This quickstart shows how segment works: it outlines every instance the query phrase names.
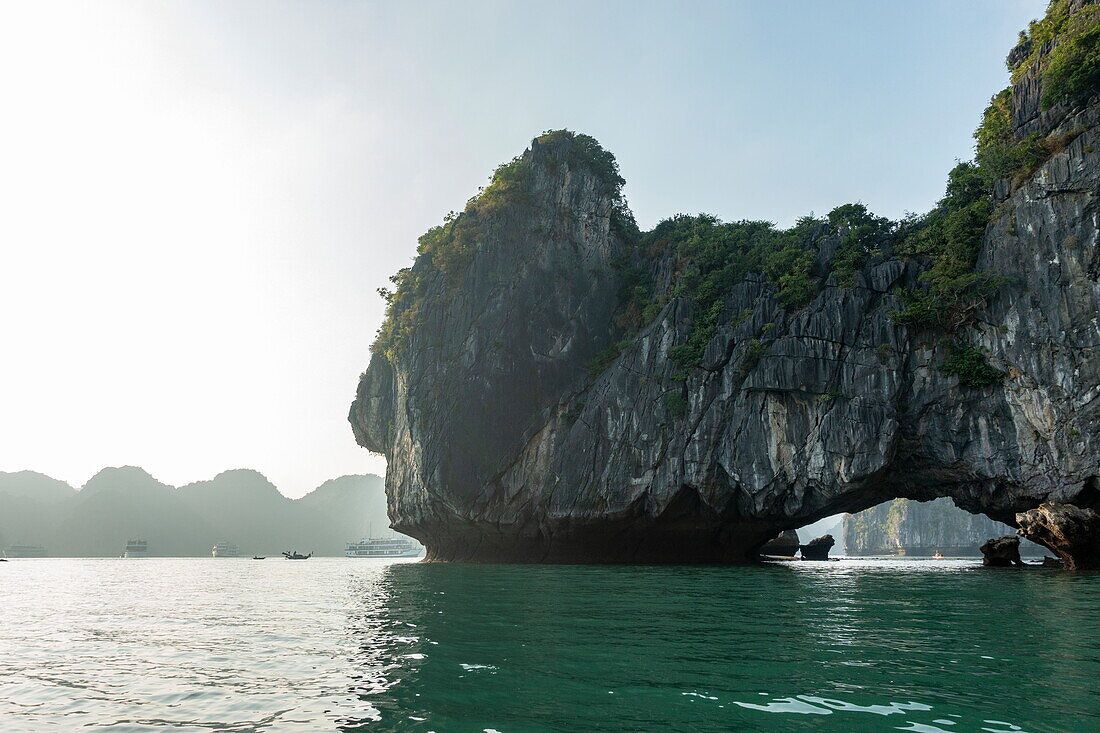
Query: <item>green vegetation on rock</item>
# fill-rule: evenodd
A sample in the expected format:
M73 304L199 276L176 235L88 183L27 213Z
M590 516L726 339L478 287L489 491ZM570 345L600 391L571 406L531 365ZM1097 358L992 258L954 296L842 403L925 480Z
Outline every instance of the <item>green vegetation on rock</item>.
M1064 148L1077 134L1073 132L1045 137L1033 134L1018 140L1013 132L1011 87L993 96L974 135L976 146L974 162L961 162L950 172L946 194L933 211L905 226L898 254L925 259L931 266L920 276L923 288L903 293L904 308L895 314L896 321L952 332L966 324L1003 280L994 273L973 271L986 226L995 213L993 194L998 180L1009 179L1014 189L1028 179L1047 159ZM1095 57L1098 8L1094 3L1071 15L1068 0L1053 0L1044 18L1033 22L1007 60L1015 81L1040 58L1040 51L1045 43L1057 39L1059 44L1047 58L1044 74L1044 104L1050 94L1066 97L1095 93L1100 71Z
M454 287L462 281L487 222L503 210L528 207L534 203L532 193L536 164L534 154L525 154L497 167L486 186L468 201L463 212L448 212L443 223L430 229L418 239L417 258L411 267L403 268L389 278L394 287L377 290L387 304L385 319L371 348L373 353L391 353L408 339L421 316L420 309L430 283L441 276L446 287ZM622 195L623 180L614 156L590 136L566 130L551 130L536 138L532 147L540 149L539 162L554 173L563 165L571 169L586 168L593 173L613 202L611 225L620 235L636 236L637 227Z
M1100 91L1100 5L1092 1L1073 12L1071 0L1052 0L1044 17L1031 22L1027 30L1021 32L1019 42L1006 60L1015 82L1038 63L1043 63L1040 73L1043 84L1042 107L1049 108L1060 103L1078 103ZM1052 42L1056 44L1044 60L1041 53L1045 45Z
M602 350L594 357L588 365L588 370L591 376L597 376L605 370L630 344L630 340L621 340Z
M930 267L919 276L922 287L900 293L904 307L892 314L896 322L953 332L968 321L1001 282L992 273L975 272L974 267L986 227L993 211L992 192L993 182L979 164L966 162L957 165L950 173L946 194L936 209L917 220L909 223L902 235L898 250L901 255L925 260Z
M739 320L742 314L727 313L725 297L729 289L752 272L761 273L777 286L779 299L787 307L796 308L807 304L818 292L821 280L811 275L815 251L806 245L825 222L806 216L790 229L779 230L770 222L756 221L722 222L713 216L703 214L695 216L679 215L661 222L652 230L639 236L637 250L643 263L626 270L630 283L625 311L629 315L621 325L638 326L650 321L671 297L688 297L695 313L688 341L672 348L671 356L684 367L695 365L701 360L705 347L720 325ZM674 257L676 271L670 292L651 294L647 274L655 260L671 250Z
M957 376L961 385L973 388L980 388L1001 383L1006 376L1006 372L995 368L989 364L984 353L973 347L957 344L952 346L951 351L944 364L939 367L940 371Z
M530 206L536 160L554 174L560 166L591 171L613 200L612 229L628 245L629 253L619 264L621 305L616 324L628 338L607 348L589 364L589 372L598 376L629 343L629 336L653 321L672 298L683 297L691 301L693 313L687 340L673 347L670 355L684 370L699 365L708 344L722 325L735 325L742 316L728 311L726 299L730 288L754 272L772 284L783 307L794 311L810 303L830 279L839 287L853 287L860 271L893 255L916 260L925 265L917 287L900 291L901 307L892 313L895 322L950 334L966 326L1004 280L997 273L974 270L985 232L996 211L994 196L999 181L1007 180L1012 188L1022 185L1043 163L1070 143L1077 132L1015 137L1011 87L993 96L975 133L975 157L951 169L944 196L930 213L896 222L872 214L860 202L838 206L823 219L807 216L786 230L765 221L724 222L708 214L673 216L646 233L639 231L621 193L624 183L614 156L589 136L565 130L548 131L534 141L540 155L528 153L498 167L487 185L468 201L464 212L451 214L420 238L416 263L392 276L393 289L379 289L387 304L386 318L372 349L387 354L406 341L421 316L420 308L430 283L440 281L448 288L460 283L487 224L499 211ZM1070 13L1071 0L1053 0L1044 18L1033 22L1008 59L1015 80L1037 63L1043 64L1044 104L1092 95L1100 84L1100 9L1095 2ZM655 267L671 256L671 282L655 288ZM830 258L821 255L825 242L833 250ZM1043 48L1053 42L1054 48L1044 55Z
M767 221L723 222L711 215L679 215L660 222L654 229L638 236L636 263L622 267L625 304L619 326L637 328L653 320L667 301L675 297L690 298L694 314L688 339L671 350L672 359L687 369L700 363L706 346L721 325L735 325L746 319L746 313L729 313L725 300L729 289L752 273L761 275L776 287L778 301L787 309L797 310L814 299L831 275L840 286L849 287L855 284L855 273L885 254L897 225L885 218L872 215L863 204L855 203L837 207L823 220L809 215L798 220L794 226L784 230ZM670 290L652 294L649 274L655 261L671 252L675 269ZM817 242L830 237L839 240L835 255L820 269L817 264Z
M828 216L828 222L840 237L840 244L832 260L832 272L838 284L848 287L853 286L855 273L862 269L881 253L890 242L897 225L887 218L874 216L861 204L845 204L831 211Z
M1008 88L993 96L974 135L976 143L975 160L958 163L949 174L946 193L933 211L903 227L897 252L901 255L925 260L930 266L920 277L922 288L901 293L904 307L894 314L898 322L953 332L967 323L1003 281L996 273L976 272L974 268L986 227L996 212L993 196L997 181L1008 178L1014 188L1021 185L1052 155L1064 148L1075 135L1028 136L1021 140L1014 138L1011 118L1012 90Z
M665 406L671 416L675 419L681 419L687 415L688 409L688 402L685 396L681 392L670 392L665 394L664 399Z
M1084 100L1100 91L1100 29L1094 26L1087 31L1075 36L1059 45L1051 54L1044 76L1045 85L1042 100L1043 107L1048 108L1058 103L1076 103Z

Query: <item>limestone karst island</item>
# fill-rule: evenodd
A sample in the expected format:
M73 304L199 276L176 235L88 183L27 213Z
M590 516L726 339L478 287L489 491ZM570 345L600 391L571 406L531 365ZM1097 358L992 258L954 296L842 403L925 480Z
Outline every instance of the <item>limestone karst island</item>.
M895 733L1089 733L1100 724L1100 0L648 0L554 1L402 0L5 0L0 10L0 552L0 733Z
M710 216L675 215L642 232L627 206L616 158L590 136L565 130L548 131L498 170L462 211L420 237L415 263L393 275L386 314L349 416L358 444L387 457L386 484L394 527L423 541L430 559L505 562L744 562L777 534L841 512L857 512L889 499L951 497L958 506L1019 528L1020 535L1050 549L1070 568L1100 568L1100 261L1096 200L1100 178L1099 32L1093 3L1056 2L1008 54L1012 85L994 95L975 130L975 157L949 170L944 196L931 211L898 221L876 216L860 203L846 204L783 229L761 221L724 222Z

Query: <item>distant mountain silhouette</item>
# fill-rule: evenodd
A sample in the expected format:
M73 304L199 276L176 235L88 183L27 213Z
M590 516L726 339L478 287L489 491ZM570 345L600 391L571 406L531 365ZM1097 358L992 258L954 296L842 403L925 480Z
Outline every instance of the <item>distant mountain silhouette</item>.
M207 556L213 543L224 540L240 545L242 555L257 553L273 555L287 548L323 555L342 555L345 543L366 536L371 529L377 536L389 531L382 477L371 475L352 475L329 480L299 500L289 500L261 473L248 469L227 470L210 479L175 488L161 483L140 467L103 468L79 492L64 482L30 471L0 474L0 547L15 544L45 545L50 556L120 556L128 539L147 539L151 556Z
M11 498L26 498L45 503L52 503L71 498L77 491L67 483L33 471L20 471L11 473L5 472L0 472L0 497Z
M290 549L290 543L304 539L297 536L295 529L301 520L295 511L294 502L283 496L269 480L257 471L244 469L221 472L211 480L192 483L177 489L177 498L185 507L208 522L217 538L231 541L250 553L275 554L284 549Z
M12 544L42 544L31 540L46 536L53 531L52 522L56 514L56 506L73 498L78 493L69 484L29 470L11 473L0 472L0 547Z
M300 506L303 515L316 517L319 525L311 536L318 538L313 542L302 542L300 547L315 549L318 555L330 555L343 554L345 542L372 535L377 536L389 535L390 529L383 478L373 475L346 475L326 482L293 503Z
M56 530L53 535L33 544L44 544L53 556L84 556L99 557L121 555L128 538L147 538L157 555L196 555L213 531L210 525L179 501L177 490L158 481L142 469L134 467L104 468L89 480L74 498L58 505Z

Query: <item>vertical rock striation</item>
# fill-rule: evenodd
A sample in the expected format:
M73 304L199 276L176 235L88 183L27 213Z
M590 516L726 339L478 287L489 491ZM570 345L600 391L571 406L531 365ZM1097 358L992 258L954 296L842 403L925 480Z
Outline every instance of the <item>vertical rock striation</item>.
M548 437L547 423L558 424L571 400L579 399L588 384L588 365L612 340L620 280L613 264L623 253L623 241L611 228L619 187L577 156L572 138L538 141L517 161L526 176L522 193L499 206L468 209L456 223L473 218L473 253L454 278L418 259L423 284L416 327L399 349L375 353L360 383L350 420L359 443L388 457L387 487L394 528L424 540L432 557L495 555L499 542L522 547L521 535L539 530L526 522L535 510L526 491L547 474L549 454L539 454ZM533 465L530 484L516 456Z

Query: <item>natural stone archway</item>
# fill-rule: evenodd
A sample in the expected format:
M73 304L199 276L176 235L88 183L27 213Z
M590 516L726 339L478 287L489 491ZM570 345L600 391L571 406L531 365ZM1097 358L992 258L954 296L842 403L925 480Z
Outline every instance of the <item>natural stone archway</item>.
M954 334L898 323L904 293L921 289L922 262L886 254L844 280L823 273L818 294L801 307L789 307L775 282L751 271L722 291L719 313L695 313L691 296L673 287L684 260L676 246L654 240L645 254L644 286L630 264L631 249L615 172L585 139L559 133L539 139L459 218L425 236L416 264L406 273L349 415L358 443L388 457L387 490L392 527L422 540L435 560L538 562L743 562L781 531L899 497L923 500L949 495L960 507L1017 527L1077 566L1095 553L1096 514L1073 514L1073 532L1058 529L1062 514L1028 514L1043 503L1093 507L1100 462L1100 252L1097 229L1100 186L1100 106L1095 102L1040 109L1041 79L1029 70L1015 84L1012 115L1017 135L1037 134L1068 142L1023 180L1000 182L977 259L977 271L997 274L1001 284L969 325ZM971 387L941 367L955 353L984 355L1005 379ZM845 234L822 225L801 243L814 258L811 272L827 273ZM686 370L676 353L700 333L693 325L705 317L713 322L696 366ZM652 307L633 315L626 306L631 290L648 287ZM642 323L624 339L624 318Z
M1095 181L1073 206L1083 214L1069 221L1049 218L1050 201L1036 182L1016 191L989 230L983 261L1023 284L997 292L973 337L1010 376L1001 386L973 390L939 369L946 354L939 335L899 326L890 319L900 287L917 285L918 264L893 259L857 275L856 288L826 287L806 309L788 314L764 280L750 277L729 289L728 311L750 316L717 329L699 369L682 379L668 352L686 338L694 315L687 300L674 297L594 381L587 370L611 338L620 276L614 265L623 248L609 225L612 204L591 172L550 165L537 145L526 154L535 171L536 204L520 219L510 212L485 218L466 287L453 290L441 276L428 284L422 321L399 352L376 354L360 383L351 418L359 442L389 458L387 484L394 527L425 542L431 559L487 561L744 561L777 532L898 497L923 500L950 495L961 507L1015 525L1016 514L1050 500L1071 503L1088 492L1097 470L1097 333L1087 327L1100 301L1094 277L1096 238L1091 216ZM1063 170L1100 169L1084 145L1092 130L1038 173L1047 182ZM767 333L768 353L750 353Z

